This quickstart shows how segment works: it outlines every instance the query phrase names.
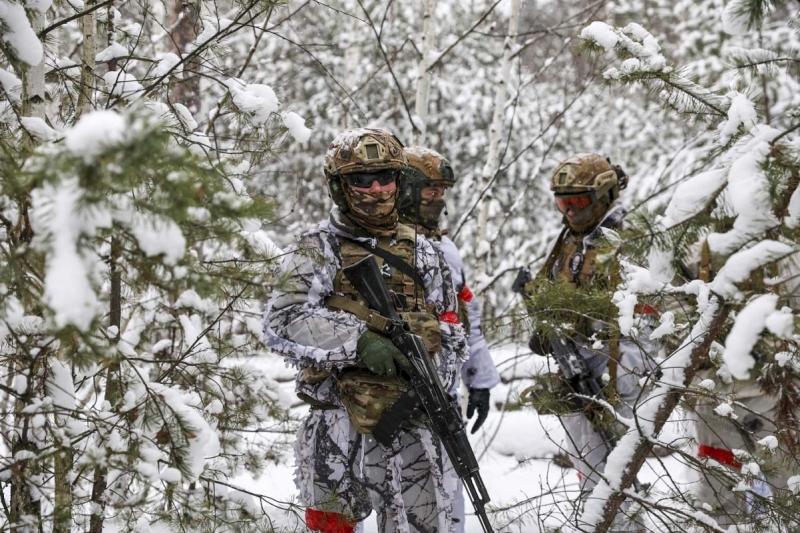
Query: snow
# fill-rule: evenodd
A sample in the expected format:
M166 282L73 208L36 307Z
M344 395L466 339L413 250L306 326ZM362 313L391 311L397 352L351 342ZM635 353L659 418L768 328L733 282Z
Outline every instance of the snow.
M195 130L198 126L196 121L189 110L184 105L176 102L173 106L176 115L180 121L183 126L189 131Z
M593 41L607 50L611 50L615 47L619 40L618 36L614 30L614 28L603 22L599 21L595 21L581 31L580 36L583 39L589 40Z
M730 166L727 190L730 196L729 203L737 216L732 230L722 234L714 233L708 236L708 243L713 252L727 254L739 248L755 236L778 224L771 211L770 182L764 171L763 167L771 148L770 141L779 134L778 130L764 126L758 126L753 131L753 135L737 143L731 154L734 159Z
M100 110L84 115L75 126L64 133L65 145L74 155L83 157L85 163L89 164L108 149L124 140L127 127L126 120L120 115L113 111L107 110Z
M110 89L112 95L117 95L125 98L129 98L144 90L143 87L133 75L127 73L123 70L117 70L108 72L103 75L103 79Z
M171 266L176 265L180 259L184 256L186 247L186 240L179 226L171 219L138 213L132 213L132 218L128 222L130 230L141 250L149 257L155 257L162 256L162 263Z
M660 317L660 323L658 327L651 332L649 338L652 340L662 339L665 335L670 335L675 332L674 313L670 311L665 311Z
M101 63L124 57L128 57L130 54L126 48L117 42L114 42L96 55L96 62Z
M767 317L774 312L778 299L778 295L772 294L766 294L758 297L747 304L738 315L731 330L726 339L723 360L733 376L738 379L748 379L750 375L749 371L756 364L751 352L766 324Z
M721 168L701 173L680 184L677 188L666 210L662 222L666 228L670 228L688 220L705 209L714 192L720 189L726 182L726 173Z
M763 438L758 441L759 446L766 449L771 452L773 452L778 449L779 443L778 439L774 435L770 435Z
M710 379L706 379L701 381L698 385L698 387L699 387L706 390L710 392L714 390L715 386L715 382Z
M303 143L307 142L311 135L312 130L306 127L304 119L294 112L289 112L284 115L283 120L284 124L292 135L298 142Z
M76 408L75 389L70 369L65 363L54 358L50 358L48 362L50 367L50 374L47 381L47 390L49 395L53 400L53 405L58 408L66 410L73 410Z
M727 4L723 10L721 17L722 28L724 32L734 36L742 35L748 32L748 16L746 8L739 2L735 0L728 0Z
M735 253L731 255L710 285L711 290L726 297L735 297L740 293L735 284L747 280L752 272L759 268L791 254L793 250L789 245L771 240L762 240L751 247Z
M715 408L714 411L717 415L724 417L729 417L734 419L738 418L734 411L734 409L730 403L722 403Z
M181 61L180 57L173 53L164 53L160 55L159 63L153 72L153 77L159 78L171 73L171 75L179 75L182 71L182 65L178 66Z
M20 122L22 126L32 137L40 142L48 142L60 138L59 132L47 125L47 123L42 119L38 117L21 117Z
M790 477L787 481L787 486L792 493L796 495L800 494L800 475L796 475Z
M234 103L242 112L249 114L254 122L258 124L265 124L278 109L280 104L275 93L270 86L259 84L249 84L237 79L231 78L224 83L228 88Z
M731 100L731 104L728 110L728 119L722 122L719 127L720 131L719 136L721 144L727 144L731 137L736 134L742 125L746 131L752 130L756 126L757 120L757 114L754 103L744 94L740 93L735 93Z
M85 332L101 308L89 278L90 274L84 258L79 251L78 242L83 235L93 233L97 226L110 227L110 220L101 213L90 213L77 209L82 193L76 178L71 178L60 184L47 183L32 192L32 223L36 232L36 244L49 249L45 273L44 302L53 310L55 323L59 329L71 324Z
M21 96L22 88L22 82L15 74L7 70L0 68L0 84L5 92L9 95L17 102Z
M0 0L0 21L3 31L0 36L13 50L18 59L32 66L39 64L43 58L43 47L36 34L29 23L24 7L18 3L7 0ZM44 6L47 0L36 3L37 6Z

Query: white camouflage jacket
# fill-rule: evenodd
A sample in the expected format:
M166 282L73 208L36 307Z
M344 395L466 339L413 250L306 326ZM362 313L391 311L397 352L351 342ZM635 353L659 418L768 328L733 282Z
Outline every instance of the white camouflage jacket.
M358 362L356 347L358 339L366 328L365 322L351 314L326 307L323 302L324 298L333 293L333 280L340 268L339 237L369 243L375 240L368 237L356 237L361 231L335 207L330 219L314 226L290 249L281 266L281 271L286 277L284 290L275 290L267 306L264 322L265 341L270 348L283 355L288 363L300 368L313 368L319 370L332 370L354 365ZM441 253L427 239L420 235L416 244L416 268L424 282L426 299L440 316L457 311L457 299L450 271ZM450 390L467 355L467 340L461 325L444 321L440 319L443 348L437 359L441 379L445 390ZM342 402L333 379L329 378L317 383L310 383L305 373L299 372L296 383L296 392L305 394L318 401L341 406Z

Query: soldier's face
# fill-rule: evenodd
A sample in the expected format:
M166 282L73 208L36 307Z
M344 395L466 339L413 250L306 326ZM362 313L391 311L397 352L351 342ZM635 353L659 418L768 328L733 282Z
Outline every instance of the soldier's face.
M444 187L440 185L430 185L425 187L420 191L420 195L423 200L442 200L444 193Z

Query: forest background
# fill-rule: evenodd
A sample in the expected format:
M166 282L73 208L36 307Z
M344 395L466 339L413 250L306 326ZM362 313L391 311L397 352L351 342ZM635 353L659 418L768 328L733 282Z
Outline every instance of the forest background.
M249 494L231 481L244 474L254 477L285 460L297 416L294 398L260 360L275 359L261 342L261 313L271 288L282 285L276 270L283 248L330 209L321 169L326 147L337 133L354 127L385 126L406 143L433 147L450 159L458 181L448 197L447 228L465 257L473 290L484 302L485 332L495 346L525 341L529 328L509 287L519 266L538 267L561 224L548 191L548 176L558 162L575 151L604 153L631 175L624 197L638 231L628 249L647 275L619 288L620 330L637 298L682 291L694 298L683 315L662 334L675 339L671 380L658 382L666 399L649 422L653 439L690 385L696 365L714 349L742 378L752 366L747 355L765 329L781 344L780 381L794 383L797 364L792 310L767 298L792 278L759 273L796 251L800 201L797 194L800 41L793 2L733 0L524 1L286 1L0 0L0 200L2 251L0 294L2 448L0 474L3 527L19 530L270 530L275 524L262 496ZM732 267L717 285L665 285L698 255L698 244L713 233L712 250ZM641 498L665 528L710 527L682 488L673 487L677 512ZM608 483L596 516L581 513L589 526L604 530L630 475ZM623 464L643 463L649 439L641 438L624 448ZM536 522L522 505L509 520L523 529ZM527 383L535 372L524 365L508 379ZM743 333L733 328L741 312L753 326ZM729 332L746 350L724 350ZM797 406L796 388L786 387L788 406ZM293 513L289 499L267 503ZM783 507L776 521L793 515Z

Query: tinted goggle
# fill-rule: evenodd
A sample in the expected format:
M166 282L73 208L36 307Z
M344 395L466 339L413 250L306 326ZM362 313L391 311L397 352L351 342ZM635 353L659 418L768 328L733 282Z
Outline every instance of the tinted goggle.
M561 196L556 196L555 199L558 210L562 213L567 213L568 211L575 212L579 212L587 208L592 204L593 198L591 194L577 194L579 195Z
M353 187L364 188L369 188L375 180L382 186L385 186L393 182L396 182L400 175L400 171L395 169L387 169L374 172L358 172L345 174L341 177L347 184Z

